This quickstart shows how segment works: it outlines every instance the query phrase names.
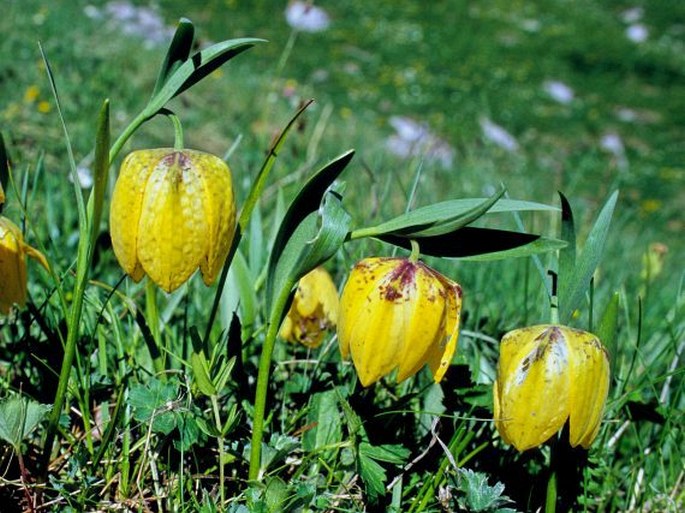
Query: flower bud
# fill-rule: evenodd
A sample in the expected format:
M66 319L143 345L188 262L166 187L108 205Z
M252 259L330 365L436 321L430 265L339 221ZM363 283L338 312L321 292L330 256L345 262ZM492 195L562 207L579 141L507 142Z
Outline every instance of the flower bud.
M300 279L291 307L281 327L280 336L291 342L298 342L310 348L317 348L321 343L326 331L336 326L338 318L339 302L337 289L328 272L322 266L313 270Z
M436 382L440 381L451 362L457 343L462 296L461 287L421 262L403 258L367 258L356 264L352 270L342 293L338 331L341 354L345 358L351 356L362 385L368 386L398 368L397 378L399 382L413 375L427 363Z
M494 386L494 408L495 426L504 440L522 451L541 445L562 428L568 419L570 426L569 437L570 445L588 448L597 435L608 392L610 373L607 351L596 336L587 332L557 325L539 325L515 330L508 333L502 339L496 380Z
M146 275L168 293L187 281L199 266L205 285L210 285L218 275L226 259L236 229L236 216L231 174L227 165L218 157L198 151L163 148L135 151L128 155L123 163L114 189L110 213L110 230L114 252L122 267L136 282Z
M20 229L6 217L0 215L0 314L8 314L14 304L24 306L27 294L27 276L26 259L27 255L35 259L47 269L48 264L43 254L39 251L25 243Z

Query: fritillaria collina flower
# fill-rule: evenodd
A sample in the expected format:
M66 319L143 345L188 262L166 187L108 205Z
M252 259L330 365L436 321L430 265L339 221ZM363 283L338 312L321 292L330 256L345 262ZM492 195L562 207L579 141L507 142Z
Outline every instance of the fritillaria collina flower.
M300 279L291 307L280 329L280 336L288 341L302 344L314 349L320 345L327 330L334 328L337 324L339 307L338 291L329 273L321 266L313 270Z
M27 292L27 275L26 256L33 258L47 269L49 265L41 252L25 243L20 229L12 221L0 215L0 314L8 314L13 305L25 306Z
M226 259L236 229L236 214L231 173L224 161L213 155L195 150L163 148L134 151L125 158L114 189L110 214L110 227L113 249L123 269L137 282L147 274L151 280L167 292L173 291L187 281L199 267L205 284L209 285L215 280Z
M338 334L341 353L344 358L351 356L362 386L368 386L397 369L397 382L401 381L413 375L427 363L436 382L440 381L449 366L457 344L462 295L461 287L421 262L405 258L367 258L356 264L352 270L342 293L338 329Z
M607 397L610 377L609 362L607 352L597 337L591 333L558 325L539 325L518 329L507 333L502 339L496 380L494 386L494 408L495 426L504 440L522 451L541 445L561 429L569 421L569 441L571 446L589 447L597 435Z

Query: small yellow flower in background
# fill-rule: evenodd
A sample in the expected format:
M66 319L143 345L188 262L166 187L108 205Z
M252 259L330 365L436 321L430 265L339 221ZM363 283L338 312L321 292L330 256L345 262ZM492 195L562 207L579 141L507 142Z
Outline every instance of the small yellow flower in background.
M457 345L462 296L461 287L421 262L403 258L368 258L357 263L351 272L341 296L338 334L342 358L351 357L363 386L369 386L398 368L397 381L402 381L418 372L427 363L436 382L440 381L450 364Z
M280 329L280 336L291 342L298 342L310 348L317 348L321 343L326 331L333 328L337 325L339 305L338 291L329 273L323 267L318 267L301 278L290 309Z
M27 255L35 259L47 269L48 264L43 254L39 251L25 243L20 229L12 221L0 215L0 314L8 314L14 304L24 306L27 294L27 276L26 259Z
M644 281L651 282L661 274L668 250L668 246L660 242L650 243L648 250L642 255L642 268L640 274L640 278Z
M569 445L588 448L597 435L607 397L610 377L609 362L607 352L597 337L591 333L557 325L539 325L515 330L508 333L502 339L496 380L494 386L494 415L496 428L505 441L522 451L541 445L561 429L568 419L570 424Z
M113 194L110 215L110 230L114 252L122 267L135 281L141 280L145 274L155 283L167 292L173 291L190 278L199 267L205 284L210 285L218 275L226 259L236 229L236 214L231 173L224 161L213 155L195 150L163 148L135 151L128 155L122 164Z
M24 95L24 101L28 103L32 103L32 102L36 101L40 94L40 90L37 85L32 85L26 88Z
M39 102L37 108L39 112L45 114L50 112L52 107L50 103L50 102L44 100Z

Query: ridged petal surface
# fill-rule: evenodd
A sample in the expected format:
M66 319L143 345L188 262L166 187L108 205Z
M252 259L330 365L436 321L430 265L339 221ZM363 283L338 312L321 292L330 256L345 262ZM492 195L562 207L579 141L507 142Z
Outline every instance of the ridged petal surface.
M198 171L192 164L184 152L171 152L163 157L157 164L148 178L142 200L137 240L137 248L138 258L144 270L154 282L167 292L173 291L190 278L208 253L210 233L207 218L203 183Z
M129 154L123 162L113 192L110 210L110 233L114 252L124 271L136 281L140 281L145 273L138 259L138 250L137 252L139 224L144 194L149 177L161 158L169 153L170 149L157 149L136 151Z
M366 387L398 368L397 380L401 381L414 374L431 359L438 361L439 374L434 373L438 382L447 367L440 362L446 357L450 360L456 346L456 323L459 314L453 310L457 302L448 297L455 291L445 286L446 280L423 264L399 258L369 258L358 263L351 272L341 297L338 333L342 357L351 356L362 385ZM449 340L446 332L451 327Z
M213 283L223 267L235 233L236 223L236 212L231 173L227 165L219 158L210 154L185 150L202 181L204 192L205 211L208 228L208 250L206 258L201 261L200 268L203 280L207 286Z
M564 335L557 326L542 325L511 331L504 336L501 343L495 397L497 404L495 411L495 424L502 437L521 452L543 443L563 427L569 414L569 400L571 377L569 366L570 356Z
M571 370L571 390L569 407L570 413L570 430L569 437L571 446L580 445L584 448L588 448L597 435L607 397L610 379L610 369L608 357L605 349L595 335L582 331L569 329L568 338L572 353Z

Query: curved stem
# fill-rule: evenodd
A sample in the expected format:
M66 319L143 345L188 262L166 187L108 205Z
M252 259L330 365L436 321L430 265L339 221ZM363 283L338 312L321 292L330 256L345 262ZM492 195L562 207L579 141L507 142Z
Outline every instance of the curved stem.
M289 282L281 289L270 316L268 328L260 357L255 396L253 426L250 455L249 480L260 479L261 455L261 447L263 438L267 391L270 377L270 369L273 352L283 313L288 305L288 301L294 282Z
M420 250L418 242L413 239L410 240L411 248L411 252L409 257L409 261L412 263L416 263L418 261L420 254Z

